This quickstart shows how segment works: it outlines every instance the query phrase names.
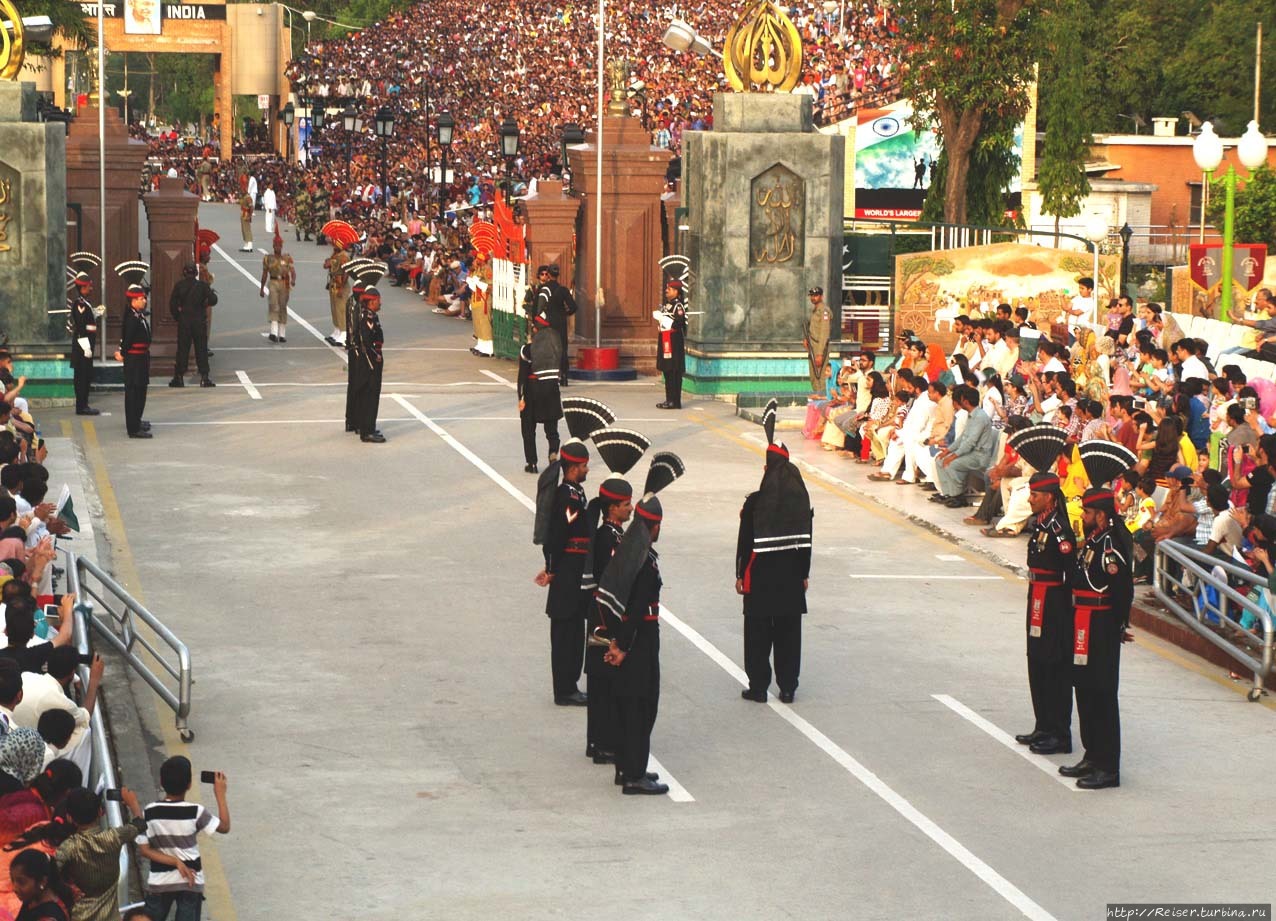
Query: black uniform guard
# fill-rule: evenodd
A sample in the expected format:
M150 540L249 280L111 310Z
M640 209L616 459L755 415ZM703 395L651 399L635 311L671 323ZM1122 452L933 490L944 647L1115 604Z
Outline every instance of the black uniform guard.
M559 345L560 380L563 386L568 385L568 367L567 318L576 314L577 306L569 290L558 283L559 269L557 264L538 266L538 277L539 285L536 304L536 313L542 314L547 318L549 325L557 334Z
M582 486L588 472L589 452L583 443L574 440L562 445L558 462L547 467L538 484L538 511L534 542L542 544L545 569L536 577L537 584L549 586L545 612L550 620L552 686L555 703L562 706L584 706L588 699L577 687L583 664L587 594L582 587L586 558L593 535L586 512L587 500ZM561 469L563 482L557 481Z
M562 399L560 390L561 348L558 336L549 327L548 317L538 313L532 320L534 332L532 340L526 347L526 368L520 352L519 390L520 421L528 472L535 472L535 426L541 423L546 434L549 460L553 461L558 452L560 443L557 422L563 416Z
M619 722L620 750L617 754L616 780L624 794L663 795L669 788L646 770L650 755L650 739L658 711L660 679L659 655L660 645L659 618L661 583L657 554L652 545L658 540L662 516L660 501L652 495L638 503L635 520L628 528L600 586L599 597L612 641L604 657L607 664L617 668L613 684Z
M1029 687L1036 723L1031 733L1016 736L1016 742L1031 746L1031 751L1038 754L1071 753L1073 612L1069 588L1077 547L1066 509L1066 501L1060 490L1060 479L1055 473L1036 473L1029 480L1030 502L1036 517L1030 520L1027 559L1030 577L1026 626Z
M736 591L743 596L745 669L750 686L741 692L743 699L765 702L772 675L771 660L774 649L775 676L782 702L792 703L798 684L801 655L801 616L807 611L805 594L810 572L813 522L813 513L801 474L791 462L786 446L773 442L776 405L773 400L764 411L764 425L768 438L765 471L759 490L748 496L741 510L736 553Z
M123 365L126 428L129 438L152 438L151 432L142 419L146 402L149 379L149 355L152 336L150 320L146 313L147 299L146 289L139 283L135 282L128 285L126 293L130 308L123 313L120 346L115 356Z
M681 409L682 380L685 368L685 335L687 328L687 315L682 282L677 279L671 279L666 283L665 300L661 312L670 324L668 329L661 329L657 346L657 369L663 372L665 385L665 401L656 406L663 409Z
M211 387L216 386L209 376L208 349L208 332L209 310L217 304L217 295L208 284L198 277L198 268L194 262L188 262L183 269L183 278L175 285L170 298L169 311L178 326L178 339L174 375L169 383L169 387L183 387L192 343L194 348L196 364L201 378L200 387Z
M355 408L356 403L355 396L361 389L363 380L369 368L361 356L356 357L356 336L349 332L346 338L345 348L347 355L347 385L345 409L345 432L357 432L359 428ZM355 329L355 322L359 309L360 299L368 285L356 274L352 281L352 292L346 303L346 330L351 331Z
M588 683L587 738L586 755L599 764L614 763L619 744L618 726L619 722L612 686L615 669L604 662L604 652L610 645L598 606L591 598L587 605L587 639L584 668ZM618 548L623 535L623 526L632 514L633 486L621 478L611 477L600 485L598 497L590 502L588 513L592 527L597 524L587 560L584 588L592 595Z
M355 330L347 330L347 339L355 337L356 344L350 356L351 369L358 362L360 367L355 391L352 396L354 420L362 442L383 443L387 440L377 428L377 419L382 382L384 334L379 319L381 300L379 291L374 285L368 285L361 296L361 308Z
M1070 585L1074 610L1072 670L1084 754L1082 762L1060 768L1060 775L1077 778L1077 786L1088 790L1120 786L1120 728L1118 699L1120 648L1125 639L1133 596L1132 539L1115 510L1113 493L1107 489L1091 489L1083 495L1083 519L1089 535L1076 560Z
M557 421L562 417L561 397L555 372L558 365L551 349L546 349L544 354L538 353L539 364L534 364L532 343L520 348L517 381L517 396L526 472L537 473L536 428L538 423L542 425L548 443L548 455L551 460L557 455L560 443ZM532 320L538 329L545 329L547 325L545 318L539 315ZM545 334L546 345L557 346L554 335ZM541 366L544 376L544 387L540 375L534 369Z
M76 290L70 307L69 326L71 338L70 353L70 364L73 370L74 390L77 415L98 415L99 411L89 406L89 397L93 371L98 328L94 306L89 299L93 288L91 276L87 272L81 271L75 275L74 285Z

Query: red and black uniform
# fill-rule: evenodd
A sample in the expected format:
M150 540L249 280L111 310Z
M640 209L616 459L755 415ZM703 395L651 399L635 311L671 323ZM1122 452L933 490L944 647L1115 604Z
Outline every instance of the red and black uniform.
M557 487L547 535L543 548L546 572L553 576L548 592L546 613L550 619L551 663L555 699L566 698L578 693L577 683L582 672L585 638L584 634L587 596L582 587L585 562L592 536L586 511L587 501L583 489L575 483L564 481Z
M591 599L587 604L587 637L584 670L588 677L587 745L590 753L603 756L609 753L613 755L618 751L618 718L612 680L617 670L603 661L607 645L605 639L594 639L600 627L605 632L605 626L600 609ZM622 527L605 520L595 531L592 553L594 588L602 579L607 566L616 552L623 534Z
M532 369L531 346L525 345L520 349L517 379L517 396L522 405L519 413L525 462L530 467L537 465L535 432L538 421L542 426L547 440L549 456L557 454L560 444L557 419L561 417L561 400L558 396L558 378L553 378L546 387L554 392L554 397L541 400L537 391L538 383ZM552 406L556 399L558 408L557 414L542 410L546 418L537 419L538 406Z
M1069 584L1076 556L1077 544L1064 507L1056 507L1054 511L1029 521L1030 533L1027 556L1030 580L1026 620L1028 673L1030 691L1035 717L1034 734L1039 742L1054 742L1050 747L1071 748L1073 614Z
M659 611L662 582L658 566L658 555L654 549L650 549L634 580L623 614L610 624L617 648L625 653L624 661L616 671L611 690L616 699L619 722L620 745L616 764L620 776L627 781L643 778L646 773L650 754L650 739L658 711L660 680L659 652L660 648ZM642 522L635 522L631 527L646 527Z
M125 397L125 418L128 435L139 435L142 430L142 419L146 402L150 363L150 349L152 334L150 321L144 310L136 310L129 308L123 312L120 346L119 350L122 356Z
M94 352L96 347L98 330L97 321L91 302L82 295L77 294L71 306L69 325L71 337L70 362L73 371L76 411L81 414L89 409L89 397L94 365ZM81 344L82 339L87 340L89 345L87 356Z
M662 313L671 320L671 327L658 333L656 368L664 373L665 397L664 408L681 409L682 382L685 369L685 336L687 328L686 302L679 296L662 305Z
M360 436L371 436L378 433L377 418L382 383L384 334L379 319L378 312L364 308L353 331L348 331L347 336L355 338L356 343L350 354L350 367L353 371L358 363L357 373L351 377L354 382L351 398L352 420Z
M1089 536L1076 557L1070 582L1074 612L1072 636L1072 675L1085 760L1097 771L1119 774L1120 761L1120 728L1118 696L1120 653L1124 631L1128 626L1133 596L1132 556L1128 533L1122 534L1123 523L1112 513L1108 527Z

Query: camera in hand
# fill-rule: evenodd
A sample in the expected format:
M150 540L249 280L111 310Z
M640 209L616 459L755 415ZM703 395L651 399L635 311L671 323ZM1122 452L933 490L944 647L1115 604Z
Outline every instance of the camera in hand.
M213 784L216 780L216 771L203 770L200 776L201 783L208 784Z
M117 802L121 801L121 790L117 788L109 788L104 791L104 800Z

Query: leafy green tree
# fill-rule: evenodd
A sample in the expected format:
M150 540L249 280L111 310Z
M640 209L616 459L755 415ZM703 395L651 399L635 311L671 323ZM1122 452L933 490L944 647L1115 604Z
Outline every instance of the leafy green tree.
M1042 211L1054 216L1056 234L1061 219L1076 216L1090 191L1085 163L1092 137L1087 129L1083 110L1088 94L1085 82L1084 45L1076 25L1086 0L1062 0L1059 6L1042 17L1049 54L1044 55L1041 67L1052 90L1040 98L1040 116L1045 125L1045 136L1037 166L1037 182L1042 198Z
M81 49L96 45L96 30L90 21L85 19L79 4L65 0L21 0L17 5L22 17L48 16L53 23L55 36L60 37L65 44ZM29 42L27 49L28 56L56 56L49 44Z
M1256 170L1248 179L1239 179L1235 198L1234 227L1234 240L1238 243L1266 244L1270 258L1276 258L1276 171L1265 165ZM1216 179L1211 184L1210 205L1206 212L1210 222L1219 227L1223 225L1225 206L1225 188L1223 179Z

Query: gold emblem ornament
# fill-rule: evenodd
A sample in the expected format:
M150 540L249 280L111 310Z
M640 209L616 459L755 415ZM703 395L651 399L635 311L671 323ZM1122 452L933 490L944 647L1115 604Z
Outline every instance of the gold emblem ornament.
M21 16L12 0L0 0L0 19L11 21L13 33L12 38L7 29L0 28L0 80L15 80L22 68L25 49L25 39Z
M10 203L12 188L10 179L0 179L0 253L10 252L13 248L8 242L8 236L7 225L11 219L6 206ZM0 3L6 3L8 0L0 0ZM5 30L0 29L0 34Z
M738 92L750 91L756 87L764 90L786 92L795 88L801 76L802 56L801 38L793 22L772 0L761 0L750 5L729 31L725 42L724 71L730 85Z

